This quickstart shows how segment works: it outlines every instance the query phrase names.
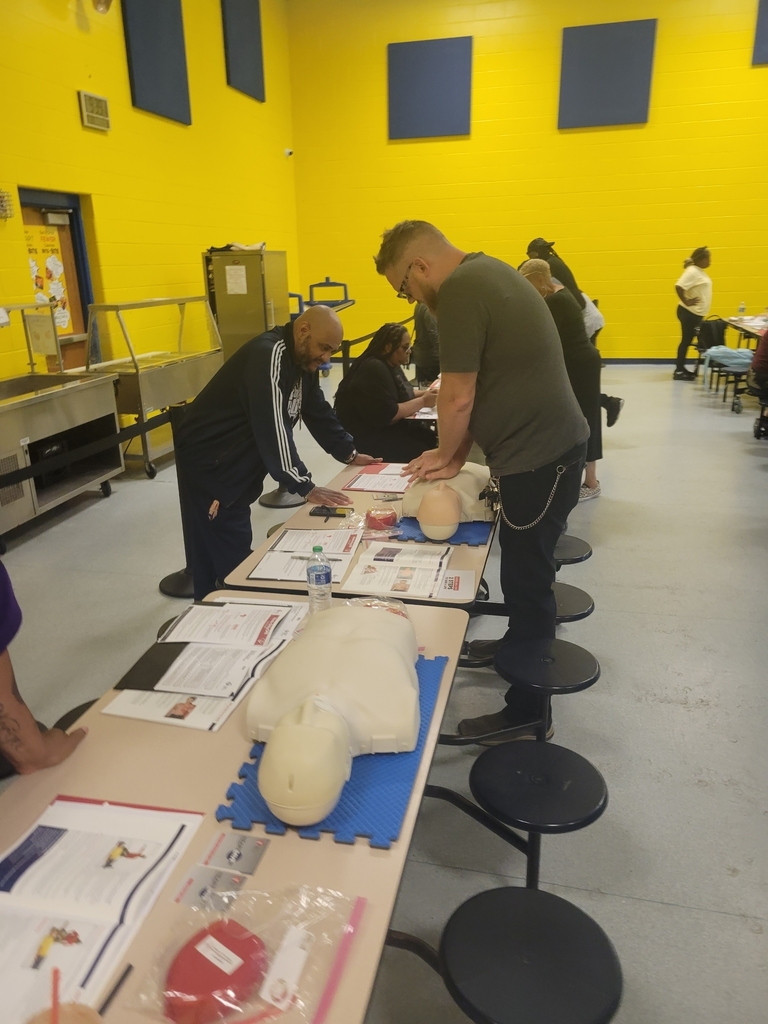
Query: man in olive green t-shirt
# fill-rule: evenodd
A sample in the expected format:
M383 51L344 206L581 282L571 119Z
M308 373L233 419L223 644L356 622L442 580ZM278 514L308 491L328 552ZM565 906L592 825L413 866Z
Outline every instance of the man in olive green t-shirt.
M385 233L375 266L403 299L423 302L437 318L442 379L438 402L439 448L424 453L406 467L415 478L448 479L459 473L474 439L483 451L492 474L499 479L502 507L499 537L501 552L501 585L509 617L508 631L500 641L474 641L472 647L489 664L502 642L552 638L555 634L556 603L552 589L556 571L554 549L572 508L577 504L589 430L568 381L557 329L545 303L533 287L509 265L480 253L465 253L452 245L433 225L423 221L404 221ZM495 741L533 735L533 729L521 733L519 727L536 719L539 700L511 687L503 711L459 723L459 732L470 737L498 733Z

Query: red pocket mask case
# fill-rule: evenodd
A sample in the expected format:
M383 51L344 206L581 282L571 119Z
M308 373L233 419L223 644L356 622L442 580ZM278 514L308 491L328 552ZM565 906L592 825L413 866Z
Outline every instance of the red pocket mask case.
M263 980L268 968L268 958L265 946L259 937L231 919L222 919L195 934L181 949L173 960L166 976L164 1012L167 1018L177 1024L211 1024L237 1012Z

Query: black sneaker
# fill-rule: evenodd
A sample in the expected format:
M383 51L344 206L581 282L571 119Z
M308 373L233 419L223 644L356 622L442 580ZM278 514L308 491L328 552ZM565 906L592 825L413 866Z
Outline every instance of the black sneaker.
M695 373L687 369L681 369L683 370L676 369L673 374L673 379L675 380L694 381L696 376Z
M478 745L493 746L503 743L519 740L536 740L536 725L519 720L519 717L510 712L509 708L506 707L497 713L463 720L458 725L457 730L460 735L468 738L477 737ZM546 739L551 739L555 733L550 712Z
M624 399L616 397L608 396L605 407L607 414L607 419L606 423L607 427L611 427L616 423L624 404Z
M503 643L503 638L496 639L479 639L470 641L460 659L460 663L462 667L474 668L485 667L493 665L495 656Z

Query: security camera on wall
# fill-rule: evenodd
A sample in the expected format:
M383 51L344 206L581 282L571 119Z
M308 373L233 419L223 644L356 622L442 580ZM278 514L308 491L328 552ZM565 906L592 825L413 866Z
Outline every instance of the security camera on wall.
M290 148L285 148L284 153L286 157L290 157L292 156L294 151Z

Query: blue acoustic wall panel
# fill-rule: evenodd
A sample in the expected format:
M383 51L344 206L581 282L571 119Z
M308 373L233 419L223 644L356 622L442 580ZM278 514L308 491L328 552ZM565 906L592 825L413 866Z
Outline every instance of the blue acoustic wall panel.
M758 13L752 60L752 65L761 65L768 64L768 0L759 0Z
M472 52L472 36L388 44L388 61L389 139L399 139L467 135L470 131Z
M135 107L160 115L187 125L191 124L191 117L181 4L181 0L122 0L122 8L132 100Z
M229 85L261 102L265 102L265 90L260 7L260 0L221 0L224 34L227 80Z
M648 116L656 26L656 19L643 20L564 28L563 35L558 128L567 128L646 123Z

